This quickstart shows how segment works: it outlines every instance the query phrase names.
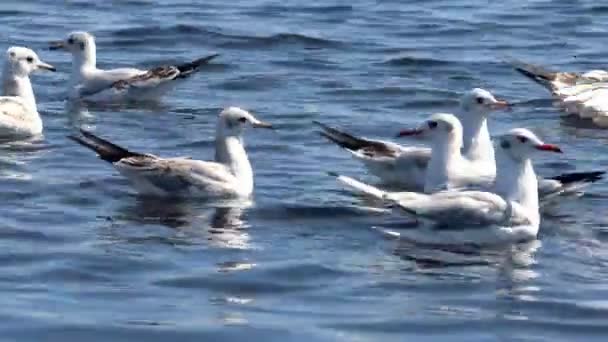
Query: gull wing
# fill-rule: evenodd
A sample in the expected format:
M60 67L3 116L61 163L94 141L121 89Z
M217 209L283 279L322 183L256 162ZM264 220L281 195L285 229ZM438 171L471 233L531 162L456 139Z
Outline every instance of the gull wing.
M185 192L190 192L194 191L208 194L212 196L219 196L235 194L239 190L235 188L238 182L235 176L223 165L218 163L180 158L166 159L148 155L124 158L113 164L119 171L133 181L137 187L146 192L146 188L154 188L170 195L179 195Z
M446 191L412 200L402 200L393 202L408 214L441 224L451 225L459 223L469 225L512 225L529 224L530 221L524 209L516 203L506 201L501 197L492 193L480 191Z

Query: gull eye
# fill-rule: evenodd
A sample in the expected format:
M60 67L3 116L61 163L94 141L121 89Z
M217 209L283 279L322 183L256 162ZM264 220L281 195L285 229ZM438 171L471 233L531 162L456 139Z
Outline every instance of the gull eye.
M26 59L27 62L31 64L32 62L33 64L34 58L32 56L28 56Z
M428 125L430 129L435 129L438 125L439 124L435 121L430 121L429 120Z
M243 123L247 122L247 118L243 117L239 117L241 118L238 118L238 121L242 123Z
M482 97L478 97L477 96L476 101L478 104L482 104L484 103L484 99Z
M67 43L71 45L74 44L74 39L73 38L69 38L67 41Z
M521 143L525 143L528 142L528 138L523 136L518 136L517 138Z
M508 141L504 140L502 142L501 140L500 147L504 149L508 149L512 146L511 145Z

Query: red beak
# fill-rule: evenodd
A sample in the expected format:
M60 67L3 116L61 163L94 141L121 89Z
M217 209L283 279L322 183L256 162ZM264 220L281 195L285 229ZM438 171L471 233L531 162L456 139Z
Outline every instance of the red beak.
M537 149L542 151L546 151L558 153L563 153L561 149L556 145L550 144L544 144L536 146Z
M401 131L397 134L397 137L410 136L422 134L424 131L424 130L419 128L416 128L412 129L405 129Z

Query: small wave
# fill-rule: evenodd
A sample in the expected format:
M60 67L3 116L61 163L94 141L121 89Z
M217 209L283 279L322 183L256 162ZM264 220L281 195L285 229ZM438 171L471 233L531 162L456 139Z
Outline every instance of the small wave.
M268 36L230 36L234 40L220 45L224 47L240 48L253 47L265 47L287 45L302 45L308 48L339 48L345 46L345 43L339 41L309 36L303 34L287 33L281 33Z
M422 58L408 56L400 57L390 59L384 63L391 65L408 66L439 66L450 65L454 62L442 60L430 58Z

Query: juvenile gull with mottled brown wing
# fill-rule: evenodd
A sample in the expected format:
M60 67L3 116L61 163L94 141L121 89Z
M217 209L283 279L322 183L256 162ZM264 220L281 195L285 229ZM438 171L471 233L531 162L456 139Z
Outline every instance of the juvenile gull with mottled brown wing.
M107 90L114 90L113 98L136 100L157 100L173 88L178 80L187 78L219 55L214 54L185 63L174 65L156 67L149 70L143 70L136 68L121 68L104 70L96 67L96 46L94 36L87 32L71 32L65 40L50 43L50 49L55 50L62 49L71 53L73 58L72 72L69 87L69 97L73 99L86 98L103 92Z

